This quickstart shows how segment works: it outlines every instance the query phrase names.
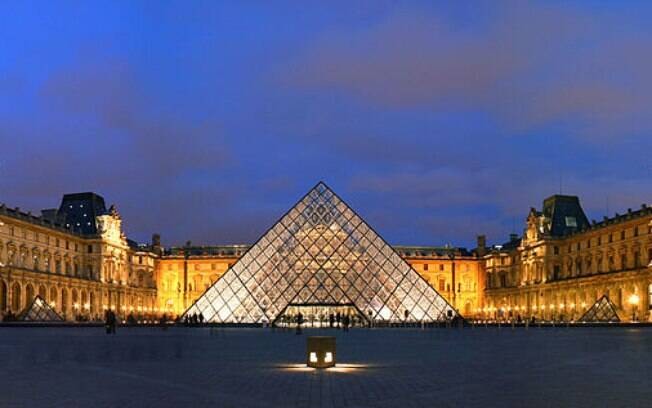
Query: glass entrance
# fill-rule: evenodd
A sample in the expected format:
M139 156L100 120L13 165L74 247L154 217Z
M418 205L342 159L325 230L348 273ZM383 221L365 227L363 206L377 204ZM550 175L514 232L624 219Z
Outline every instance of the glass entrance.
M334 304L330 305L318 304L290 304L279 316L274 323L276 326L287 327L296 327L299 314L301 314L303 319L302 327L313 327L317 328L338 327L342 327L345 316L349 316L349 327L357 327L366 326L368 321L366 317L352 304Z

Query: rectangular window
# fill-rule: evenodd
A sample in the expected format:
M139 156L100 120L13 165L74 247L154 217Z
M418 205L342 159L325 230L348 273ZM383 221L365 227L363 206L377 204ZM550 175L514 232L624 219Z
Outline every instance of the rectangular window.
M423 267L424 271L428 271L428 266L429 266L428 264L424 264Z
M93 247L92 245L88 245L87 250L88 253L92 253L93 251Z
M621 257L621 269L626 269L627 267L627 257L624 253Z

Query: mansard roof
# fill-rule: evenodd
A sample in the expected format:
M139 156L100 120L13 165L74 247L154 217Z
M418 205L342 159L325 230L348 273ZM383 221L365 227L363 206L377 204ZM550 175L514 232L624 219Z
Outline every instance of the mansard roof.
M589 222L580 204L578 196L558 195L554 195L544 200L542 213L545 217L549 218L551 222L550 227L550 234L554 237L560 237L569 235L578 231L584 230L590 226Z
M93 192L66 194L63 196L61 204L58 211L57 216L61 218L67 227L84 235L93 235L97 234L96 216L108 214L106 207L105 202L103 197Z

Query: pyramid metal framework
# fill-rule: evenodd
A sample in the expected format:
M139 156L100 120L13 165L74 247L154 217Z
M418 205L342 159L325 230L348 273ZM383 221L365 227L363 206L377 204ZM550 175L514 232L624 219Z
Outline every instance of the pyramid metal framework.
M588 323L616 323L621 321L617 314L615 307L606 294L604 295L579 319L579 322Z
M63 317L58 314L43 298L37 295L29 306L18 316L18 320L23 321L51 322L54 321L64 321Z
M184 315L202 314L206 322L221 323L254 323L273 322L280 318L289 305L353 305L362 317L379 322L435 322L458 316L458 312L388 244L324 183L320 182L312 189L256 242L247 252L190 306Z

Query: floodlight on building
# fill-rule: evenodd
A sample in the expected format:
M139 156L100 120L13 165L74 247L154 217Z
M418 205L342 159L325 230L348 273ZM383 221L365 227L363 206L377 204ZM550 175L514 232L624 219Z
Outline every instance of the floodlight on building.
M637 320L636 315L638 304L640 300L639 296L635 293L634 293L629 296L628 301L629 303L632 307L632 321L636 321Z
M84 309L88 310L90 309L90 305L89 303L85 303L84 305Z
M635 294L630 295L628 299L629 304L633 306L638 305L640 299L638 295L634 293Z

